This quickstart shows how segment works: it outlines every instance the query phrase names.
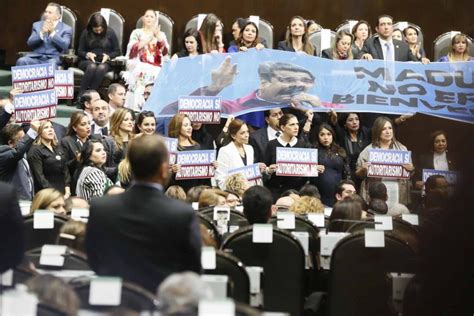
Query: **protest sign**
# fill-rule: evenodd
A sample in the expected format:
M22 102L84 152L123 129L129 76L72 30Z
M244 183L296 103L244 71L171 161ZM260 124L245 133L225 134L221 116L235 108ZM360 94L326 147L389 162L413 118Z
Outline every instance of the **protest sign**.
M41 64L35 65L17 66L11 67L12 75L12 82L13 88L22 90L23 93L42 91L47 90L54 89L55 69L55 64L51 63L52 64Z
M179 113L187 115L192 122L202 123L209 124L220 124L221 97L197 96L180 96L178 104L178 109Z
M33 120L40 120L52 118L56 117L56 111L57 101L55 91L56 90L52 89L43 91L27 93L18 94L14 96L13 101L15 109L15 118L17 123L27 123Z
M56 95L58 99L74 99L74 75L72 70L56 70L55 75L55 83L54 87L56 91Z
M176 164L180 165L180 170L176 174L176 179L180 180L187 179L197 179L210 178L214 176L214 168L213 163L216 159L216 154L215 150L199 150L197 151L185 151L177 152L176 160Z
M318 159L318 153L317 149L277 147L276 158L276 162L278 166L276 174L279 176L312 177L317 177L318 175L317 169Z
M406 170L402 165L411 163L411 151L389 150L373 149L369 149L368 153L369 153L368 161L369 163L367 177L387 178L400 179L408 179L410 176L410 172Z
M250 165L233 169L229 170L228 172L228 176L233 175L231 174L241 173L245 176L248 181L252 186L257 185L263 185L262 177L258 163L257 163Z
M169 164L175 164L176 162L176 156L178 144L178 139L176 138L172 138L164 137L166 146L167 146L168 151L169 155Z

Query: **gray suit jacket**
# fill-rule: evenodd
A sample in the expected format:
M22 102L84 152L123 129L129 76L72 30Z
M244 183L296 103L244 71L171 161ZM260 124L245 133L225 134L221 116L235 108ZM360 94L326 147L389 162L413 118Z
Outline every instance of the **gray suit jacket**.
M358 58L362 58L363 55L367 53L371 54L374 59L379 59L383 60L384 58L383 51L379 37L374 37L376 38L371 38L366 40L362 49L359 54ZM393 42L395 53L395 61L417 61L416 57L412 54L407 43L394 39L393 38Z

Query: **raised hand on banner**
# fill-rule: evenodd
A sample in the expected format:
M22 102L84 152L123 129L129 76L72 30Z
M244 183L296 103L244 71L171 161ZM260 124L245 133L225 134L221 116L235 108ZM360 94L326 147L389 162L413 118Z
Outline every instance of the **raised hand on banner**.
M40 125L40 121L38 120L32 120L30 123L30 128L34 130L34 131L38 131Z
M363 55L362 55L361 59L365 59L366 60L371 61L373 60L373 56L371 54L367 53Z
M174 173L180 172L178 171L181 169L181 165L176 164L172 164L174 165L171 165L171 171Z
M410 164L403 164L403 166L407 171L411 172L415 169L413 164L409 163Z
M261 173L265 173L267 168L266 164L264 163L260 163L262 162L258 163L259 165L259 169Z
M237 73L237 65L231 63L231 58L229 55L225 60L218 68L211 71L212 84L206 89L211 93L217 94L226 87L232 84Z
M321 102L319 98L319 97L306 93L303 92L293 96L291 99L291 106L295 108L306 108L310 106L313 107L319 107L321 106Z

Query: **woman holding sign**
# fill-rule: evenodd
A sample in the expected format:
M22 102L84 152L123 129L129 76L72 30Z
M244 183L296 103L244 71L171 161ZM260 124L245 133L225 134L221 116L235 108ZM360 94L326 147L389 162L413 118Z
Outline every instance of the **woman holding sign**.
M363 179L360 193L367 202L368 198L368 189L371 182L381 181L386 185L388 193L388 199L387 203L389 208L396 203L400 203L406 205L410 202L410 183L409 179L395 179L371 177L367 177L369 166L369 150L374 149L407 151L407 148L395 139L393 124L391 120L385 116L381 116L376 119L372 128L372 143L367 146L360 154L357 163L356 175ZM406 171L412 172L415 168L411 162L402 165Z
M295 115L289 114L284 114L279 121L279 126L282 134L267 144L265 151L264 161L267 166L266 171L268 178L265 182L266 186L271 190L274 200L276 201L284 191L291 189L299 190L308 179L304 177L296 177L280 176L276 174L278 167L276 163L277 153L277 147L304 148L309 148L309 145L303 140L298 138L299 127L299 123Z
M336 136L333 128L328 123L322 123L318 128L318 140L316 146L318 149L318 177L311 178L310 183L316 185L319 190L323 204L331 207L335 202L335 188L338 182L342 180L350 177L349 160L345 150L334 141Z
M175 114L169 124L169 138L178 138L178 144L177 151L192 151L201 150L201 146L198 142L194 141L192 137L193 129L191 121L186 114ZM176 174L180 170L181 166L177 164L171 166L172 175L170 185L178 185L182 187L186 193L191 187L202 185L211 186L210 179L192 179L176 180Z
M230 142L225 146L220 149L217 159L219 166L216 171L216 180L219 187L224 189L224 182L228 174L229 170L252 165L254 162L254 151L252 146L248 145L249 137L249 130L245 122L239 119L235 119L229 124L228 129L227 136ZM266 166L262 165L264 171Z

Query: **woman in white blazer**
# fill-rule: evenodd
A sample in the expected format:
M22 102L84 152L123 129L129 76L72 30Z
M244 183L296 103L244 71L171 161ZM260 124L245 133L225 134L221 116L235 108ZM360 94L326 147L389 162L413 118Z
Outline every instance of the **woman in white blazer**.
M239 119L235 119L229 124L228 128L227 137L231 140L227 145L220 148L217 159L218 165L215 176L217 183L220 188L224 189L224 183L229 171L230 170L241 167L248 166L254 163L254 150L252 146L248 145L249 137L249 131L245 122Z

